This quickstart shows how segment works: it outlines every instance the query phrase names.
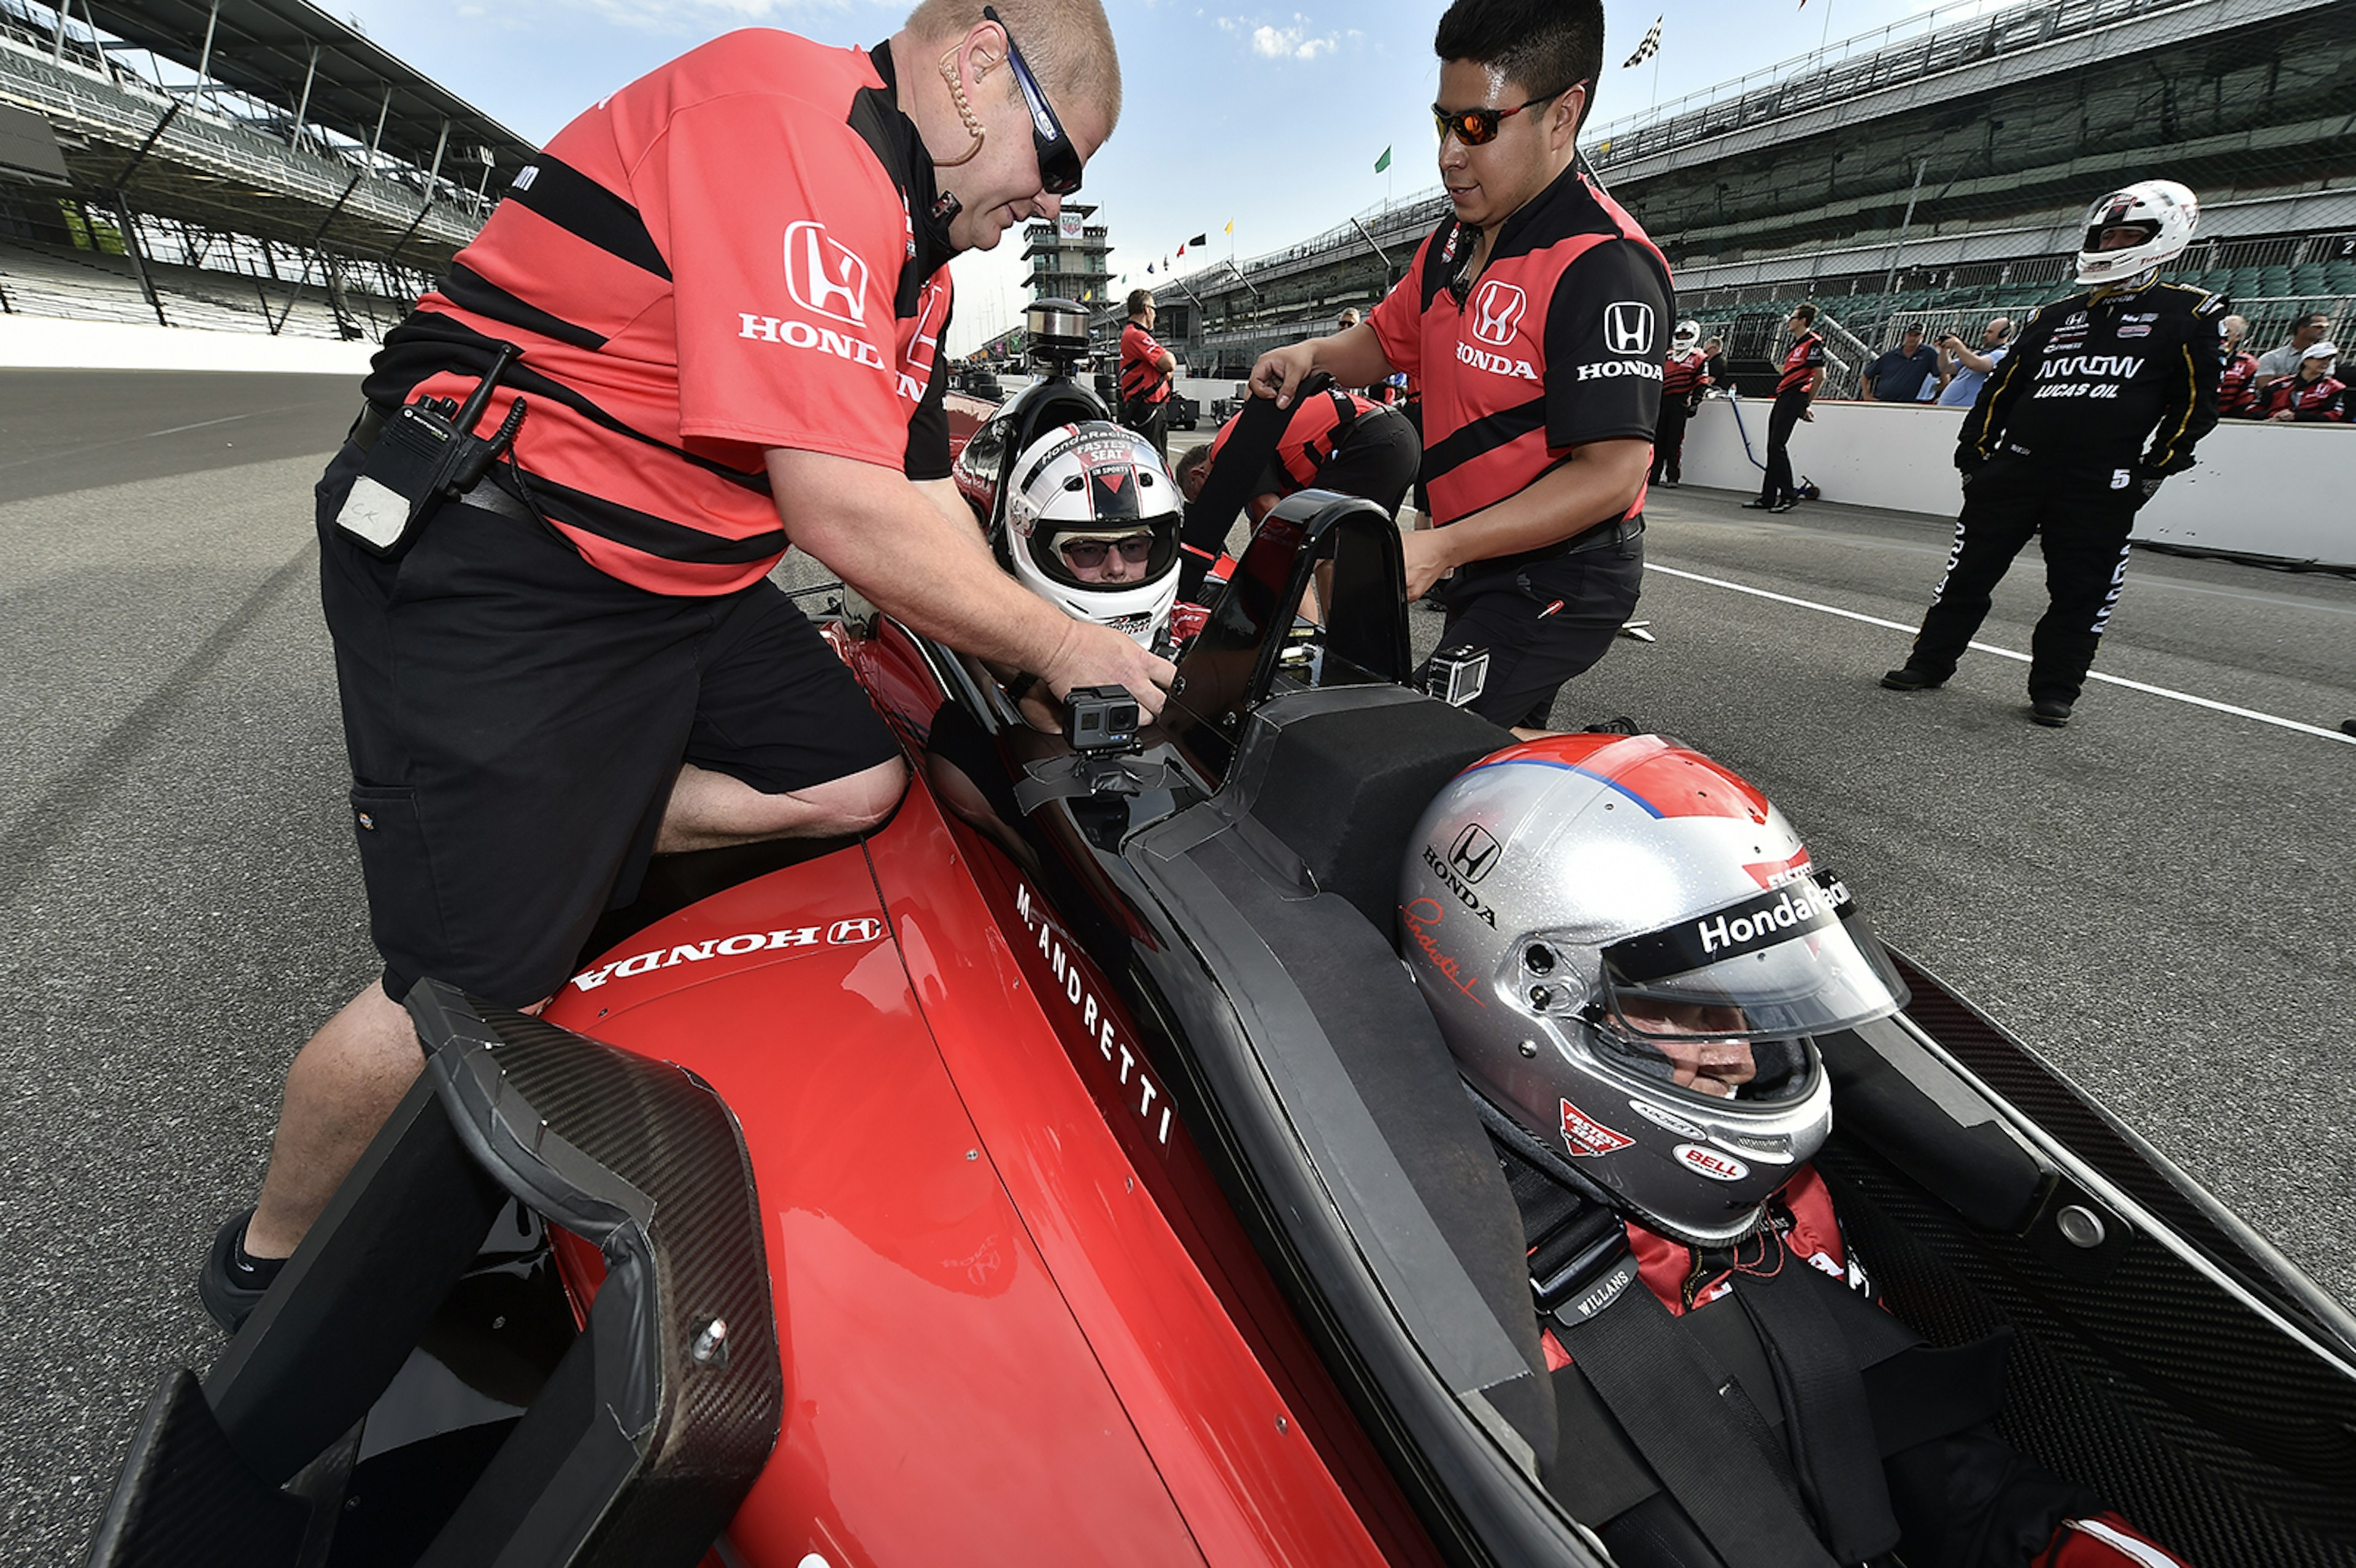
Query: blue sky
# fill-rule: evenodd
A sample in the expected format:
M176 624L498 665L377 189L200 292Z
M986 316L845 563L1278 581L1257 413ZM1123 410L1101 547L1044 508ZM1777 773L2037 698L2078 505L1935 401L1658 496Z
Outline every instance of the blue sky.
M1390 197L1404 198L1437 185L1429 106L1438 71L1429 46L1442 0L1296 0L1265 6L1242 0L1108 0L1125 70L1125 109L1117 133L1091 164L1082 199L1096 202L1115 242L1114 266L1138 283L1183 240L1205 230L1223 252L1231 219L1237 254L1249 257L1333 227ZM327 0L329 8L359 23L370 37L529 138L544 141L581 109L653 66L715 35L744 26L782 27L830 43L870 45L894 30L909 5L858 0ZM1819 44L1906 20L1927 8L1917 0L1608 0L1607 63L1591 124L1601 123L1802 54ZM1020 309L1019 230L992 254L961 257L952 351L963 352ZM1618 69L1658 16L1665 18L1658 68ZM1387 145L1394 150L1388 179L1371 166Z

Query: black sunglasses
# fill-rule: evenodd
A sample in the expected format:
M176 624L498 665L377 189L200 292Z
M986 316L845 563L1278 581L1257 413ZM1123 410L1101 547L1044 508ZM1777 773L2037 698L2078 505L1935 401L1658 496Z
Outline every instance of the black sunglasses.
M993 6L984 6L983 18L998 26L1006 36L1009 63L1029 110L1043 188L1051 195L1065 196L1076 193L1081 187L1083 165L1076 150L1051 108L1041 87Z
M1551 101L1588 83L1584 80L1533 98L1511 108L1472 108L1450 112L1436 103L1430 106L1442 145L1451 133L1468 147L1488 144L1497 136L1503 121L1531 107Z

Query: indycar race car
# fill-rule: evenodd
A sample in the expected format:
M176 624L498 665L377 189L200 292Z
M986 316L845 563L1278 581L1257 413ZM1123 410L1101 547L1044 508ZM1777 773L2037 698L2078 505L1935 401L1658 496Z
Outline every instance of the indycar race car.
M1561 1438L1541 1328L1598 1278L1533 1217L1531 1192L1580 1192L1580 1172L1470 1093L1400 956L1399 867L1435 795L1511 737L1413 685L1397 529L1376 507L1309 491L1264 518L1188 647L1162 722L1126 731L1116 699L1060 736L1033 728L991 672L839 594L826 631L906 744L916 780L890 822L860 839L756 846L659 860L637 903L609 916L554 1003L529 1018L426 981L411 997L427 1071L211 1371L168 1376L144 1417L91 1553L100 1565L629 1564L636 1568L910 1568L986 1563L1603 1564L1606 1552L1575 1506L1583 1452ZM2011 1337L2010 1376L1987 1400L2005 1437L2208 1567L2356 1563L2356 1320L2147 1144L1928 971L1894 955L1912 999L1906 1012L1822 1040L1835 1123L1816 1162L1891 1311L1934 1347ZM1004 527L1012 457L1103 404L1054 365L964 443L956 478L988 528Z

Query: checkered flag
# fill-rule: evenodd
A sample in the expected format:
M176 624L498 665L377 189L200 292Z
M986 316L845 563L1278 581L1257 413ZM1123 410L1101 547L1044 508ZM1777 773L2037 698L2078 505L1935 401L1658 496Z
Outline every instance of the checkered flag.
M1658 52L1664 17L1657 17L1633 53L1623 64L1622 69L1632 69L1643 63Z

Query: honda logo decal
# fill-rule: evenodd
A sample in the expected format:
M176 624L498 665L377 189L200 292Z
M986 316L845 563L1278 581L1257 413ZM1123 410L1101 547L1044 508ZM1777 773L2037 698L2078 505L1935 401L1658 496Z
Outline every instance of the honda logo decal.
M1467 825L1456 837L1450 852L1450 863L1467 883L1479 883L1494 867L1501 853L1501 845L1478 823Z
M1504 345L1511 341L1526 307L1526 298L1520 287L1491 280L1483 284L1474 300L1473 336L1481 341L1494 345Z
M1622 301L1607 305L1603 314L1604 336L1609 352L1614 355L1630 356L1649 353L1654 344L1655 315L1652 306L1646 303Z
M884 928L882 921L872 916L837 921L829 928L828 940L830 944L839 945L862 944L874 941L883 935Z
M785 272L791 298L803 308L851 325L863 325L869 268L858 254L829 237L822 223L806 220L790 224L785 235Z

